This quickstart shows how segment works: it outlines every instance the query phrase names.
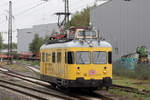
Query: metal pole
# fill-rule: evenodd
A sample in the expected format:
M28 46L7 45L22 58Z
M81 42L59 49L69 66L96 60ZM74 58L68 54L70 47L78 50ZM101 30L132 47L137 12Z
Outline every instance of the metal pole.
M67 12L67 0L65 0L65 14L68 13ZM64 22L66 22L64 24L68 23L66 21L66 18L67 20L66 16L66 14L65 16Z
M69 21L69 0L66 0L67 4L66 2L66 5L67 15L68 13L67 18L67 24Z
M12 51L12 3L13 2L9 1L9 14L8 27L8 64L12 64L12 59L11 55Z

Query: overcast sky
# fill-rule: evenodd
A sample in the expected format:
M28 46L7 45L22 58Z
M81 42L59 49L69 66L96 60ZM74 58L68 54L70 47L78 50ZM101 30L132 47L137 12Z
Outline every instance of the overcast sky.
M40 0L12 0L13 4L13 17L14 15L13 24L13 31L17 31L16 30L16 29L27 28L32 27L32 25L43 24L52 23L56 23L57 21L57 17L53 14L56 12L60 11L64 11L64 4L63 0L48 0L48 2L47 2ZM9 0L1 0L0 3L0 31L4 33L2 34L5 44L7 41L7 33L6 33L8 29L7 29L8 24L6 15L7 17L8 15L8 4ZM76 11L80 11L84 8L88 6L94 5L95 0L69 0L70 4L70 9L71 13L75 13ZM17 42L17 40L16 36L17 36L16 32L14 32L13 35L13 41L16 42Z

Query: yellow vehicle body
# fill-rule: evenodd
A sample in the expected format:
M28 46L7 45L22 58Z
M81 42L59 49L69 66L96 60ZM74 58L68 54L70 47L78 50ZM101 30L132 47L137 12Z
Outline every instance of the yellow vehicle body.
M40 69L41 79L45 81L49 82L53 85L57 85L65 87L83 87L87 88L92 87L100 87L107 86L111 85L112 81L112 64L110 60L109 62L109 58L111 61L111 57L112 47L110 46L106 47L100 46L101 47L95 46L90 47L87 43L86 46L82 46L82 44L79 46L70 46L72 45L62 47L63 44L59 44L61 45L60 47L54 44L53 45L53 46L46 47L46 46L40 50L41 56ZM93 58L94 52L105 52L106 54L106 62L103 64L94 64ZM90 56L90 63L88 64L77 64L77 60L81 61L79 60L80 56L77 56L77 52L88 52L88 53ZM73 57L71 58L67 58L67 52L72 52ZM65 63L70 60L68 59L73 59L73 63L71 64ZM82 55L85 56L87 55Z

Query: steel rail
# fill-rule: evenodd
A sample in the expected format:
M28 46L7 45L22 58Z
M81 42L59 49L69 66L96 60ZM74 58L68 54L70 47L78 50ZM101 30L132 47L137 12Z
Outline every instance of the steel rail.
M57 92L62 93L66 95L65 97L68 96L67 100L69 98L73 98L69 100L73 100L77 98L80 100L88 100L83 97L79 96L78 96L74 94L64 91L60 89L54 88L49 85L43 84L39 82L35 82L31 80L24 78L23 77L31 78L32 80L32 77L24 76L19 77L21 76L16 76L19 74L15 75L11 75L13 74L17 74L15 73L13 73L11 74L7 72L0 71L1 73L9 76L18 78L26 81L29 82L42 86L43 86L49 89L55 90ZM41 82L45 82L43 81L41 81L40 79ZM19 75L21 75L20 73ZM34 77L33 79L35 79ZM9 72L10 72L10 71L9 70ZM48 93L49 93L49 92L48 91ZM38 80L38 81L39 81L39 80Z
M20 87L24 89L29 89L27 90L35 91L39 93L49 95L47 96L52 96L57 97L63 99L71 100L75 100L75 98L68 97L64 95L63 97L63 95L59 95L57 94L44 91L33 88L22 85L16 83L8 82L10 81L0 80L0 85L2 86L1 82L2 83L3 83L14 86ZM32 91L31 96L33 95L35 97L39 97L37 96L32 94L34 93ZM12 87L5 86L5 87L12 88ZM23 90L22 93L24 92ZM30 95L29 92L28 94ZM49 99L44 99L47 100ZM19 89L18 91L20 91ZM4 85L3 84L3 86L4 86Z
M42 84L41 82L42 82L44 81L38 80L36 81L42 81L40 82L36 82L31 80L25 78L31 78L32 79L31 77L21 76L13 75L15 73L12 73L12 74L0 71L2 73L9 76L18 78L22 80L26 81L39 85L47 87L50 85ZM34 81L35 79L33 77ZM22 77L26 77L24 78Z
M144 90L140 90L136 88L124 86L114 84L110 87L114 89L118 89L128 92L130 92L138 94L150 96L150 91L146 90L142 89Z
M18 75L25 77L31 78L37 80L41 81L43 80L41 80L38 78L33 77L25 75L20 74L7 68L5 68L1 66L0 67L0 68L8 70L8 72ZM43 81L43 82L44 82L45 81Z
M15 89L15 88L10 87L0 84L0 88L1 87L14 91L28 96L41 100L49 100L44 98L43 98L29 93Z
M26 78L30 78L38 81L45 82L40 80L40 79L28 76L23 75L15 72L6 68L1 67L4 69L7 69L9 71L7 72L0 71L1 72L4 74L14 77L27 81L35 84L43 86L47 88L47 87L52 89L53 90L64 93L66 95L73 96L71 97L79 98L81 100L87 100L87 97L82 96L78 96L67 92L63 90L51 87L49 86L51 85L46 85L39 82L35 82L28 79L26 79ZM100 97L105 100L115 100L111 98L101 94L99 94ZM23 77L27 77L25 78L23 78ZM14 74L16 75L13 75ZM20 76L17 76L18 75Z

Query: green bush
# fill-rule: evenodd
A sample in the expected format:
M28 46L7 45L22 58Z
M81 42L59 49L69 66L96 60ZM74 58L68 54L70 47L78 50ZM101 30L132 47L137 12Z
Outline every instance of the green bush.
M139 79L147 80L150 79L150 64L136 64L135 69L135 77Z
M113 74L120 76L126 77L139 79L146 80L150 80L150 64L136 64L134 69L129 69L129 66L125 66L122 62L118 60L118 62L117 60L114 64L113 62Z

